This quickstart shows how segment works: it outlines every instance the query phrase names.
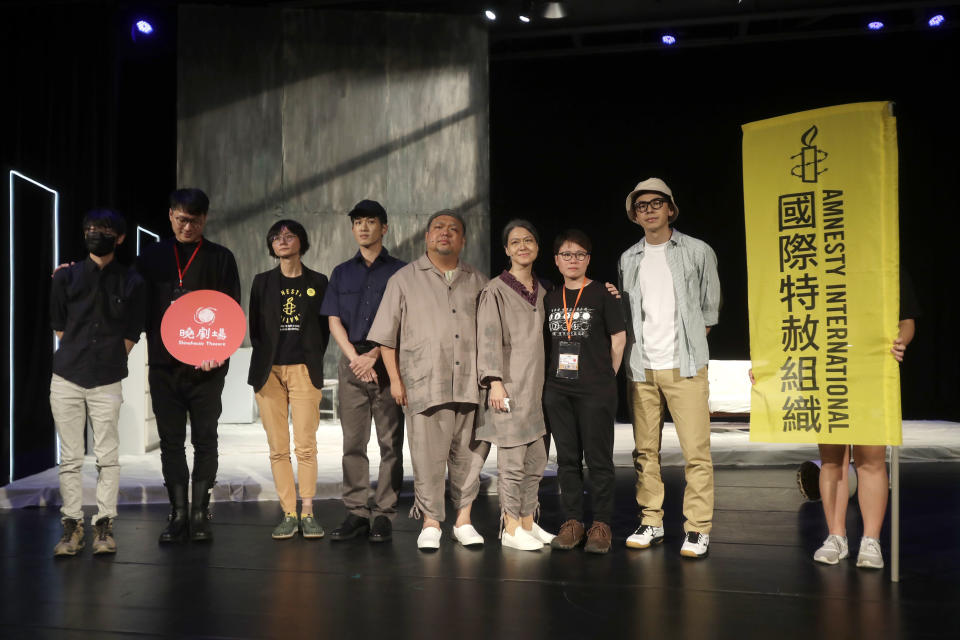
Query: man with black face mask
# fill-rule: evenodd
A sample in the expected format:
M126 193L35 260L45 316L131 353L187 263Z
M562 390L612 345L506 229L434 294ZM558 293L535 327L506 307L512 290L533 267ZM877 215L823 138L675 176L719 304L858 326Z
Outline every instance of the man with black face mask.
M115 518L119 484L118 416L122 399L121 380L127 376L127 354L139 338L143 326L145 299L144 282L135 271L119 264L114 258L115 249L125 238L126 225L122 216L110 210L92 210L83 219L84 240L89 254L87 259L58 270L53 277L50 302L52 327L60 343L54 355L50 394L50 403L60 442L61 463L59 468L63 536L54 549L54 556L74 556L83 548L82 473L85 429L88 415L92 424L98 477L96 492L98 511L94 519L93 553L115 553L117 547L111 527Z

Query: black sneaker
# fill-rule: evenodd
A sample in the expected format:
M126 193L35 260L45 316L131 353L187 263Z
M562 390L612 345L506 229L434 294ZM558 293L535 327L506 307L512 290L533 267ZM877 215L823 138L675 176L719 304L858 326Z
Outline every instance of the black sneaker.
M347 517L342 524L329 533L330 540L338 541L349 540L361 535L367 535L369 531L369 520L351 513Z
M387 516L380 515L374 518L372 527L370 528L369 539L370 542L386 542L392 540L392 524L390 520Z

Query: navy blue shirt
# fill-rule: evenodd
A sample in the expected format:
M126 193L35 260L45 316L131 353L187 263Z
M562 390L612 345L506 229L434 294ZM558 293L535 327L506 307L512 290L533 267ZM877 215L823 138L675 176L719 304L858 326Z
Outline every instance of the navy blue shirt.
M332 272L327 290L324 296L320 311L322 315L338 317L347 331L349 341L354 344L365 341L382 299L389 278L406 264L404 261L391 257L385 247L368 268L359 250L354 257L336 266Z

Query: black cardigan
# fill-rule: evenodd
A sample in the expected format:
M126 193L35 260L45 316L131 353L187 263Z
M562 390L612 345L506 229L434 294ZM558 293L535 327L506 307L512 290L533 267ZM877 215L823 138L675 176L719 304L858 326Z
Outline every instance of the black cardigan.
M248 382L258 392L267 381L275 358L280 330L280 310L279 299L281 271L278 267L256 275L252 283L248 315L252 350ZM315 290L315 296L304 296L305 308L300 326L301 342L310 378L315 387L321 388L324 382L323 369L324 354L329 340L329 329L327 317L320 314L321 303L328 283L327 276L302 266L306 286Z

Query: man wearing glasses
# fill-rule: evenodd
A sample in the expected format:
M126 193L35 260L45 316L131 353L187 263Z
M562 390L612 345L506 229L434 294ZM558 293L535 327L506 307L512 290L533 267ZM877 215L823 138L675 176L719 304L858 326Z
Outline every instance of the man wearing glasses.
M204 238L203 233L210 203L205 193L198 189L179 189L170 195L169 217L174 236L148 247L138 259L137 268L147 283L147 325L150 392L160 438L162 471L171 506L170 520L158 539L161 543L185 541L188 536L197 541L211 541L208 506L218 467L217 428L221 410L221 396L229 362L205 361L198 367L181 363L170 355L162 341L160 329L163 316L172 301L191 291L207 289L217 290L240 301L240 282L235 258L229 250ZM184 447L188 414L190 419L191 439L194 450L192 501L188 524L187 488L190 478Z
M664 402L671 412L686 463L686 485L683 506L685 536L680 555L699 559L707 555L713 514L714 488L710 441L707 366L709 358L707 334L717 324L720 296L716 257L709 245L671 228L679 211L669 186L656 177L640 182L626 198L627 218L644 229L644 237L621 255L619 266L620 279L632 330L627 349L627 372L635 439L634 461L637 472L636 499L642 510L641 523L625 544L631 548L643 549L664 540L663 515L664 486L660 474L660 449Z
M84 241L89 255L86 259L57 270L53 277L50 300L51 324L60 343L53 357L53 371L50 388L50 404L60 442L61 462L59 468L63 535L53 551L57 557L75 556L84 546L82 499L82 469L84 458L84 436L88 415L92 426L98 475L96 493L98 511L94 519L93 554L115 553L117 548L113 533L113 520L116 516L119 485L119 445L118 420L122 397L121 380L127 376L127 354L139 338L143 326L144 284L138 273L115 261L115 249L125 240L126 224L122 216L110 210L93 210L83 220Z

